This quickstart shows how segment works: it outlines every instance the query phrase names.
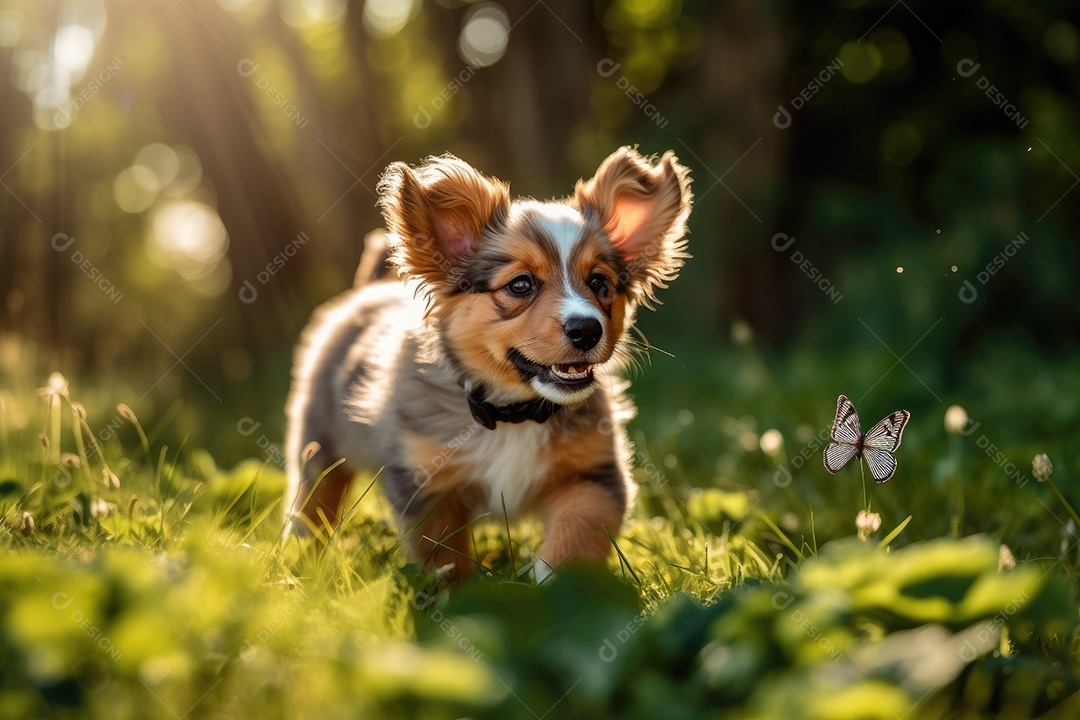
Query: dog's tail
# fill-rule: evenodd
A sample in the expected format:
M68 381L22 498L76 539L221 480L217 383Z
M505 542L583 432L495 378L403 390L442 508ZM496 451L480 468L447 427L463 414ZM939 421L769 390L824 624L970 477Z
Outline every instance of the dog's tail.
M386 278L390 275L389 254L389 239L386 232L382 229L377 229L367 234L364 240L364 247L358 267L354 276L354 287L357 288Z

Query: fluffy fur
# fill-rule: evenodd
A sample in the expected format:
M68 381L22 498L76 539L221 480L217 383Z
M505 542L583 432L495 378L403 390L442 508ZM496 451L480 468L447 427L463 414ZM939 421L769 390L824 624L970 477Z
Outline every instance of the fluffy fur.
M370 238L356 288L319 308L305 332L297 352L288 415L289 528L322 534L336 526L354 469L379 470L411 559L459 580L473 571L468 525L480 515L538 513L545 523L545 539L538 553L540 570L571 560L604 560L633 500L629 445L624 428L634 411L616 374L627 357L628 333L637 306L655 301L655 292L675 278L686 257L685 226L691 204L688 173L671 152L651 161L626 146L609 155L591 179L578 181L573 196L561 201L511 200L507 184L486 176L453 156L432 157L418 168L395 162L385 171L378 190L387 227L390 263L403 281L369 281L381 244ZM469 397L491 408L544 407L546 414L485 427L470 413Z

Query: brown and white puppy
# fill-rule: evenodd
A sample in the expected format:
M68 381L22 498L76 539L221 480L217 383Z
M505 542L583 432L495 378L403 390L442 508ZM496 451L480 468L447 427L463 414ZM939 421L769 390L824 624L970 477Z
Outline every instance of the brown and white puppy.
M691 204L688 173L671 152L652 160L625 146L606 158L592 179L577 182L573 196L562 201L511 200L508 185L486 176L453 156L433 157L417 168L394 162L385 172L379 187L381 206L391 235L390 262L405 281L370 282L320 307L306 330L297 351L288 414L289 527L298 531L325 531L336 526L354 469L380 470L383 487L396 512L409 557L459 581L472 572L469 524L481 515L539 513L546 529L535 567L538 580L567 560L604 560L636 493L630 474L630 447L624 427L634 412L615 373L627 358L633 312L676 276L687 255L684 235Z

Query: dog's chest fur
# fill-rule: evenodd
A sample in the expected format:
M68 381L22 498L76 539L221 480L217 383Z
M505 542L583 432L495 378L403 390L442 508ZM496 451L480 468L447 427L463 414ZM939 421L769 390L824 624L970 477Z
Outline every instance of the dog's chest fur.
M502 513L504 505L507 513L512 516L520 513L548 475L550 464L547 454L551 433L549 426L528 421L518 424L501 424L494 432L481 427L462 447L461 459L470 466L473 481L488 491L488 510L498 514Z

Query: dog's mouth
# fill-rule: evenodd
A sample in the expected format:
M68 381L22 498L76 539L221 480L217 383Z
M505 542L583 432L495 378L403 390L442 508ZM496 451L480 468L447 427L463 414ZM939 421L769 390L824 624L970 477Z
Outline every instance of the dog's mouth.
M551 365L542 365L528 359L516 349L511 349L508 353L508 359L516 368L524 380L536 379L542 383L560 386L569 389L581 389L593 383L593 365L585 362L570 363Z

